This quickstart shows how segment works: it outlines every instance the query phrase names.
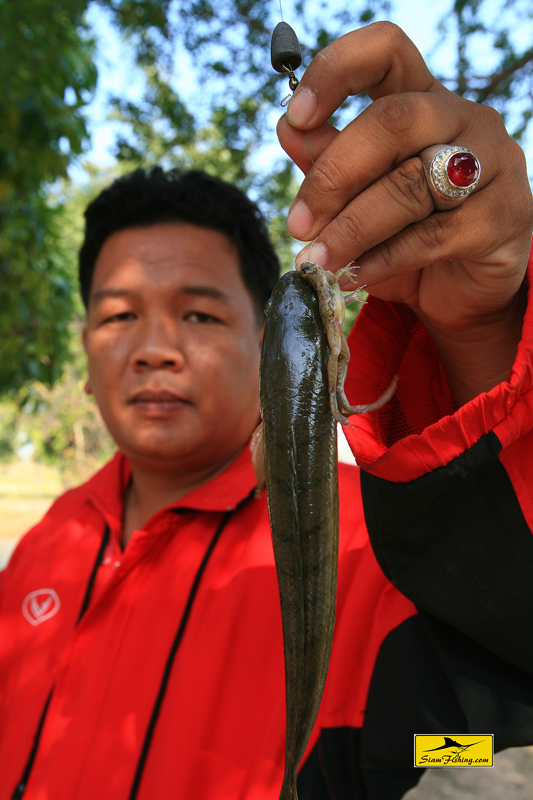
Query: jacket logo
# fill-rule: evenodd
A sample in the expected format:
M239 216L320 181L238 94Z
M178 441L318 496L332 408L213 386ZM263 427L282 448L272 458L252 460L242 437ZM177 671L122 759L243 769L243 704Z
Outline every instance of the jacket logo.
M61 604L57 594L54 589L44 588L29 593L24 599L22 603L22 612L27 621L32 625L36 626L54 616L59 610Z

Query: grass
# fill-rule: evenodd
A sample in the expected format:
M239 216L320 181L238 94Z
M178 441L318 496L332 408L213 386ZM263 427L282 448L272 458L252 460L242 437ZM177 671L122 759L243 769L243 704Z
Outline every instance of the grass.
M41 518L51 503L63 490L63 485L58 470L41 464L21 462L0 463L0 539L16 540L20 537Z

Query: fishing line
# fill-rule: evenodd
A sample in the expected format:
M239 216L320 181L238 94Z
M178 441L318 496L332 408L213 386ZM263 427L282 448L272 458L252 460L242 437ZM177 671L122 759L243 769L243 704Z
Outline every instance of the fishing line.
M289 104L300 81L293 72L300 66L302 59L301 48L295 32L283 19L282 0L279 1L281 20L276 26L273 32L271 42L271 62L273 67L277 72L288 75L291 92L282 99L280 105L284 108ZM312 167L315 163L306 132L304 130L303 137ZM309 247L309 254L315 242L317 237Z
M272 34L271 43L271 59L272 67L279 73L288 75L290 92L280 103L281 107L286 107L292 98L299 84L299 80L293 72L300 66L302 59L301 48L295 32L290 25L283 20L282 0L279 1L281 20L276 26ZM315 165L306 131L303 131L303 137L311 165ZM345 268L350 267L353 272L353 279L357 282L357 271L361 268L352 261ZM318 235L309 246L308 253L309 255L318 238ZM358 289L365 289L366 283Z

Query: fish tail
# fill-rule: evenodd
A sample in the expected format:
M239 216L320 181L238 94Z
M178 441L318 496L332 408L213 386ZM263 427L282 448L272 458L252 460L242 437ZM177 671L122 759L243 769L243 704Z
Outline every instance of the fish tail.
M296 770L289 770L291 771L286 771L279 796L279 800L298 800L297 785L297 774Z

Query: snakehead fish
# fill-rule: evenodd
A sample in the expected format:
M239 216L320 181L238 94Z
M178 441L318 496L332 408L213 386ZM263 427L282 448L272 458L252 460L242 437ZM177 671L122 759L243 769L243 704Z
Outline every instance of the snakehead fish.
M279 800L297 799L296 773L316 718L325 682L332 642L335 615L338 537L338 499L336 423L330 411L327 365L330 353L315 291L298 271L284 274L275 286L267 314L261 362L260 393L268 506L281 604L285 662L286 704L286 731L285 774Z
M298 272L287 273L277 282L268 306L261 361L260 394L262 425L252 443L259 487L266 481L269 514L281 605L285 662L286 718L285 772L279 800L297 800L297 771L317 716L328 669L334 630L338 552L338 504L337 421L347 425L346 416L372 410L384 404L394 392L395 381L377 401L368 405L350 406L344 393L344 383L350 353L342 329L345 303L358 298L357 293L343 297L338 280L350 274L350 266L333 274L307 261Z

